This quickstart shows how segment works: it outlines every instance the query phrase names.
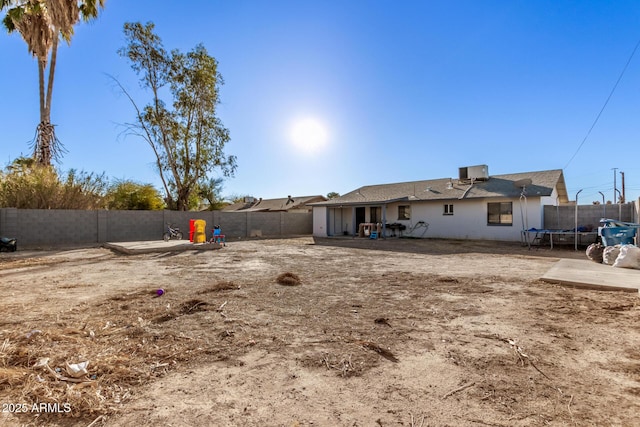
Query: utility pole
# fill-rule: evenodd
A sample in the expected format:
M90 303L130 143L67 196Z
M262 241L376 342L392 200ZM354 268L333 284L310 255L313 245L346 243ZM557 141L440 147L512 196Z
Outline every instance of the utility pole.
M617 190L616 181L616 173L618 168L612 168L612 169L614 172L614 185L613 200L612 198L613 203L616 203L617 198L616 194Z
M622 185L621 203L624 204L626 200L625 197L625 177L624 172L620 172L621 176L621 187Z

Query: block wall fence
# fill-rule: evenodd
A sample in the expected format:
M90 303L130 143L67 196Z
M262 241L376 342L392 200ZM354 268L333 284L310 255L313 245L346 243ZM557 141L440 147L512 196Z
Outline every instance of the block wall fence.
M218 224L227 238L261 237L275 237L312 235L312 213L263 212L233 212L207 211L201 212L161 211L58 210L0 208L0 236L17 238L19 248L58 246L59 245L88 245L109 242L142 241L161 240L168 223L181 229L186 240L189 236L189 220L194 219L201 219L206 221L207 238L211 237L213 226Z
M598 228L600 219L605 218L618 220L624 222L638 222L638 211L635 203L624 203L626 204L590 205L578 205L577 209L578 219L578 226L591 226L595 230ZM569 205L555 206L547 205L543 207L544 223L544 228L549 229L572 230L575 226L576 205Z
M227 238L232 239L251 237L277 237L313 235L313 213L263 212L233 212L211 211L197 212L167 211L55 210L0 208L0 236L17 238L19 248L54 247L64 245L88 245L112 242L161 240L168 223L178 227L183 231L184 238L188 239L190 219L201 219L206 221L207 239L211 236L214 225L219 225ZM604 205L578 205L578 225L597 227L600 219L604 217L627 222L640 222L639 213L640 201L634 203L606 205L606 211ZM573 229L575 225L575 205L564 206L543 206L544 229Z

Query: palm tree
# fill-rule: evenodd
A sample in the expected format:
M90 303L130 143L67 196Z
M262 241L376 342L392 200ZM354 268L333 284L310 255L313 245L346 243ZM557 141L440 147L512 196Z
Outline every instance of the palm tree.
M97 17L99 9L103 8L105 0L0 0L0 11L6 10L6 14L3 20L3 24L9 33L17 31L26 42L29 52L37 59L38 65L40 109L40 122L36 129L36 135L34 139L34 157L40 164L47 165L51 164L52 159L58 159L64 149L55 135L55 129L50 119L52 94L57 54L58 42L60 38L70 43L73 33L73 28L80 20L87 21ZM49 64L48 73L45 85L45 75L47 71L47 64Z

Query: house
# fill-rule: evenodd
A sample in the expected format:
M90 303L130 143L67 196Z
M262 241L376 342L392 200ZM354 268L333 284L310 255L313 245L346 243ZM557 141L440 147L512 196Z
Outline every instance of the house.
M401 235L406 236L463 239L481 239L511 241L521 241L521 231L533 228L543 228L543 205L562 205L569 202L562 169L489 176L487 164L460 168L458 179L448 178L389 184L364 186L337 198L313 204L313 235L319 237L346 235L362 235L362 224L373 225L373 230L379 229L381 236Z
M328 199L320 194L313 196L301 196L297 197L287 196L286 198L270 199L266 199L249 197L245 197L243 201L232 204L222 209L225 212L293 212L298 213L302 212L307 213L312 211L310 203L326 201Z

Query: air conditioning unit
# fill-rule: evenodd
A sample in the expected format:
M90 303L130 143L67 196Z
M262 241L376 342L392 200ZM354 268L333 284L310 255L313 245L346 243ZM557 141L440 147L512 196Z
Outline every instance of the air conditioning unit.
M254 197L248 196L246 197L244 197L244 202L247 203L254 203L255 199Z
M486 165L476 165L478 166L459 167L459 179L461 182L474 181L485 181L489 179L488 166Z

